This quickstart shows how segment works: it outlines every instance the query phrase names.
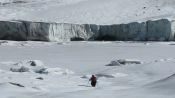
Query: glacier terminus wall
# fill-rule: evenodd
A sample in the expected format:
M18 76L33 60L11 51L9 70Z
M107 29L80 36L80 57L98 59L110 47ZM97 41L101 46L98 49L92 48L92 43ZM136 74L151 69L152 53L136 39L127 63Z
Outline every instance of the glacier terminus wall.
M92 41L96 40L103 41L170 41L175 40L174 34L175 32L175 23L174 21L170 21L167 19L162 19L158 20L152 21L151 20L144 22L138 23L140 22L136 22L125 24L121 24L105 25L85 24L78 24L58 23L47 23L41 22L21 21L0 21L0 40L10 40L25 41L29 40L36 41L79 41L83 40L88 41Z

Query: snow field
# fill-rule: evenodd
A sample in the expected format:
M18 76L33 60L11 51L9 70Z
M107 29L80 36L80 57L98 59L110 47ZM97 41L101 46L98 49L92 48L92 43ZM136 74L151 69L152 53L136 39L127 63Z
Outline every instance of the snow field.
M23 98L24 96L28 98L36 97L41 98L57 98L62 97L66 98L95 97L105 98L107 97L114 98L118 97L129 98L141 97L146 98L160 98L164 97L169 98L174 98L174 78L175 66L174 68L175 57L172 53L174 49L174 42L76 42L62 43L64 44L53 42L24 42L6 41L6 43L0 45L1 54L0 67L0 94L1 98ZM107 64L111 64L111 61L119 61L117 60L129 62L137 61L137 63L128 63L123 65L117 66L104 66ZM92 74L95 74L98 78L97 87L93 88L88 81ZM15 66L24 66L30 70L26 72L14 72L9 70ZM35 71L37 66L39 66L46 69L47 73L36 73ZM15 53L9 52L13 50L17 51ZM32 65L31 61L36 63ZM39 56L44 53L46 55ZM19 51L22 49L24 51Z

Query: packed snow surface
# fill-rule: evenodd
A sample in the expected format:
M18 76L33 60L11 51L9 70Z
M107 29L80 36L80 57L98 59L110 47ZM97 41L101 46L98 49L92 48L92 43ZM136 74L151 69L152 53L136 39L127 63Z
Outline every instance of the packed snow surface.
M0 98L90 98L88 97L95 98L141 98L174 98L175 96L174 92L175 88L174 84L175 82L175 55L173 54L175 49L175 42L114 42L88 42L84 41L80 42L69 42L65 43L51 42L41 42L25 41L21 42L15 41L0 41ZM96 87L91 87L88 81L92 74L96 74L98 81ZM110 63L113 66L105 66Z
M142 21L150 19L165 18L170 18L172 19L175 15L175 1L173 0L0 0L0 20L22 20L52 22L66 23L89 24L115 24L133 22L138 21Z

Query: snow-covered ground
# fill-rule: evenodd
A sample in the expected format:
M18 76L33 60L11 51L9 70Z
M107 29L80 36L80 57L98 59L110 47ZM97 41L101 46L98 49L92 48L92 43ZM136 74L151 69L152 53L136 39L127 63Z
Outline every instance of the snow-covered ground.
M166 18L174 19L175 13L175 1L173 0L0 0L0 20L23 20L36 21L51 22L66 23L91 24L116 24L132 22L139 21L144 21L149 19Z
M136 98L174 98L175 96L174 92L175 88L174 84L175 82L175 57L174 53L175 47L175 42L69 42L65 43L51 42L38 42L28 41L24 42L10 41L0 41L0 98L90 98ZM90 87L88 80L91 74L95 74L98 78L98 82L96 88Z
M113 42L88 42L84 41L80 42L67 42L63 43L57 42L41 42L25 41L21 42L15 41L6 41L0 40L0 98L90 98L144 98L175 98L174 90L175 92L175 57L174 53L175 47L175 42L119 42L121 41ZM175 0L0 0L0 21L9 20L25 20L32 21L53 22L62 23L85 24L116 24L147 20L152 19L166 18L174 20L175 12ZM89 79L92 74L96 75L98 79L97 85L95 88L90 86Z

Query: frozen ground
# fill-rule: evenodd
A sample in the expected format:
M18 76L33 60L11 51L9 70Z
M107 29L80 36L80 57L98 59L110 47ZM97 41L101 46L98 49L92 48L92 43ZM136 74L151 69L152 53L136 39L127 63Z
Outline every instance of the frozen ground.
M8 41L0 41L0 98L91 98L141 98L174 98L175 96L174 92L175 88L174 84L175 82L175 57L174 53L175 47L175 42L70 42L66 43L48 42L36 42L28 41L24 42ZM91 74L96 74L98 78L98 83L96 88L92 88L88 82L88 80ZM21 72L14 71L14 70L22 68ZM43 69L38 74L38 70ZM112 66L106 66L110 64Z
M24 20L35 21L52 22L65 23L92 24L116 24L132 22L139 21L144 21L149 19L153 19L166 18L174 19L175 13L175 1L173 0L0 0L0 20Z

